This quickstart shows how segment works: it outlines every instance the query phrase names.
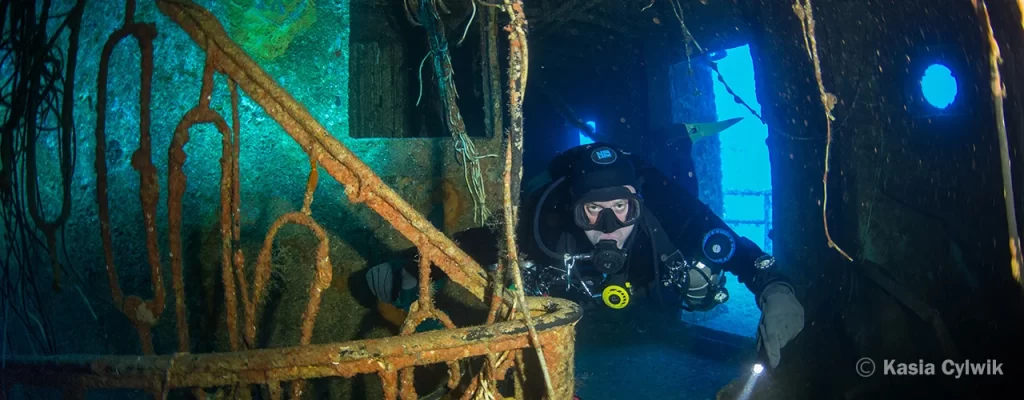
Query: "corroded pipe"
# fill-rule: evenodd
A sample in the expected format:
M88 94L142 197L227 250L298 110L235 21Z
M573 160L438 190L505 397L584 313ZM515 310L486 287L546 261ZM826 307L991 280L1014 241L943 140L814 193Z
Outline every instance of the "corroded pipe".
M9 382L44 386L139 389L154 391L182 388L261 384L325 377L348 377L369 373L379 374L394 384L396 371L407 367L431 365L435 363L530 347L527 329L521 321L511 321L488 325L428 332L406 337L364 340L341 343L254 350L226 353L94 357L90 355L73 355L42 357L24 357L9 359L4 373ZM530 308L543 313L534 320L541 340L547 350L557 398L570 398L572 394L572 362L574 327L582 315L581 308L568 300L552 298L530 298Z
M363 202L389 222L404 236L414 243L419 243L421 236L429 246L437 250L439 255L434 261L455 282L464 287L480 300L484 299L486 277L482 268L391 189L364 163L345 146L331 135L308 111L265 72L235 43L226 34L223 27L210 12L188 0L160 0L156 3L160 10L187 32L197 45L212 56L218 71L227 75L257 102L308 154L318 147L322 154L320 161L327 172L346 187L346 193L353 202Z

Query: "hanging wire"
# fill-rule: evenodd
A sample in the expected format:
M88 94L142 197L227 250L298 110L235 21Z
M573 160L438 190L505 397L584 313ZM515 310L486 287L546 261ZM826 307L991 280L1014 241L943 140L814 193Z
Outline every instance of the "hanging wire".
M683 10L676 0L669 0L673 12L679 22L684 38L684 44L686 47L686 59L692 75L692 55L694 48L697 54L707 56L709 53L702 47L689 30L685 23ZM758 119L762 124L767 125L767 122L760 113L753 108L750 104L734 91L718 68L718 62L708 59L708 65L714 72L718 81L723 84L725 89L733 98L734 102L743 106L747 111ZM815 139L810 137L802 137L789 134L777 128L773 128L774 133L793 140L810 140ZM652 1L649 5L644 7L643 10L649 9L656 1Z
M85 300L90 313L96 316L81 289L84 283L68 254L63 226L70 206L70 187L77 155L73 114L75 58L84 1L78 1L70 10L50 15L51 0L43 0L38 8L34 2L0 0L0 66L6 76L0 84L0 101L4 114L0 143L0 218L3 222L3 242L0 260L0 304L4 316L3 355L14 349L7 331L10 322L18 320L23 326L33 353L54 354L57 348L52 321L46 306L49 295L37 279L40 265L51 265L53 269L53 288L61 289L61 273L71 277L73 287ZM37 149L39 142L57 137L63 200L59 214L52 220L47 219L37 168ZM53 33L47 33L47 27L53 21L60 22ZM58 42L68 29L70 34L66 45Z

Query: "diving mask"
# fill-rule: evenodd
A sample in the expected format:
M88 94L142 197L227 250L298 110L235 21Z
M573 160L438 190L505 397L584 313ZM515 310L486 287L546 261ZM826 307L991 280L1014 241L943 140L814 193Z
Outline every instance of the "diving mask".
M611 233L621 228L633 225L641 215L641 199L635 194L624 187L603 189L589 194L576 203L573 212L575 225L586 231L596 230L605 233ZM588 212L593 213L597 208L602 208L597 212L597 217L592 223L588 217ZM609 207L602 207L594 203L610 201L614 203ZM621 207L625 208L625 216L621 219L616 214L620 212Z

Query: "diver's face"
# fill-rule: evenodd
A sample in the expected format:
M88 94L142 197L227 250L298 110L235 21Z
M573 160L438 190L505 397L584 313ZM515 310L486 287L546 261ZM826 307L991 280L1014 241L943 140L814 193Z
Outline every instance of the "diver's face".
M620 222L625 222L629 212L630 202L625 199L617 199L608 201L585 203L584 208L585 214L591 224L596 224L598 218L601 212L606 209L610 209ZM598 230L586 230L585 234L592 244L595 244L602 240L615 240L619 249L623 248L626 239L634 229L635 224L620 228L610 233L605 233ZM635 193L635 189L627 185L631 192Z

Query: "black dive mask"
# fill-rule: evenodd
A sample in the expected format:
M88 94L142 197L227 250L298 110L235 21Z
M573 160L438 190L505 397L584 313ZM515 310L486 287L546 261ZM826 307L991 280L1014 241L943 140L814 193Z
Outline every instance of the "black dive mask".
M639 197L631 193L621 198L625 202L626 212L624 220L620 220L616 215L614 208L603 208L599 213L594 223L591 223L587 215L587 207L595 207L596 205L586 202L580 202L575 206L573 211L575 224L583 230L593 230L600 231L604 233L611 233L624 227L634 225L640 215L642 205Z
M620 271L626 263L626 254L619 248L614 240L601 240L595 245L595 249L592 255L591 261L596 270L604 274L614 274Z

